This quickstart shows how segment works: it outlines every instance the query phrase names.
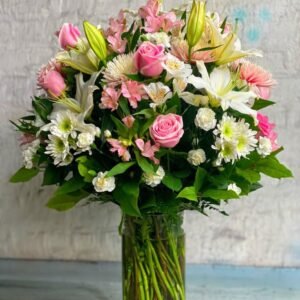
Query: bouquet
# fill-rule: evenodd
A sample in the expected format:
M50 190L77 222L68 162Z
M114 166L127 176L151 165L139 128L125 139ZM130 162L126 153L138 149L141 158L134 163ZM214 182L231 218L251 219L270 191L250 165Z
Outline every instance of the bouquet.
M40 91L32 100L32 111L13 125L22 133L21 142L23 152L24 166L11 178L11 182L24 182L43 172L43 186L56 185L57 189L46 205L50 208L63 211L73 208L80 202L112 202L120 207L124 215L139 219L145 219L150 215L173 215L185 210L194 210L206 215L210 209L226 214L222 204L246 195L260 188L261 174L276 178L287 178L293 175L276 157L283 149L278 143L274 125L261 110L276 103L270 100L272 86L276 84L271 74L247 58L262 56L260 51L243 49L237 35L237 27L215 13L207 12L205 2L194 1L191 9L187 6L167 12L163 11L159 0L148 0L147 4L136 11L122 10L116 18L110 18L108 28L93 25L87 21L83 22L84 34L77 27L68 23L63 24L57 35L60 51L39 71L37 82ZM174 276L181 290L174 288L173 294L168 290L174 300L175 290L183 296L182 278ZM152 278L153 292L159 300L159 289L155 287L155 279ZM136 290L135 294L144 295L148 300L146 291ZM159 278L165 283L172 280L162 278L160 273ZM160 256L157 263L166 258Z

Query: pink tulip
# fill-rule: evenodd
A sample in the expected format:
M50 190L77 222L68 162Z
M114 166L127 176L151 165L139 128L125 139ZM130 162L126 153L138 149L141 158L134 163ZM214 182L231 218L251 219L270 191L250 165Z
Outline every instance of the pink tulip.
M65 83L64 78L61 74L61 65L53 59L49 61L47 65L42 66L38 73L37 84L37 85L43 89L52 96L54 97L58 97L62 95L66 88L66 84Z
M78 28L78 27L75 26L69 23L64 23L60 30L58 34L58 37L59 43L61 47L62 48L66 50L76 47L77 44L80 36L81 34Z
M181 116L174 114L170 114L166 115L161 115L157 117L150 129L150 134L152 139L158 144L163 147L168 148L173 148L178 144L184 133L183 126L183 120Z
M134 62L136 67L142 75L149 77L154 77L158 76L163 72L163 68L162 63L163 62L165 57L164 53L164 49L165 50L163 45L156 45L150 42L145 42L141 44L141 45L138 49L134 55Z
M134 124L135 118L131 115L124 117L122 120L124 124L125 124L127 128L132 128L133 124Z
M155 154L160 148L158 144L152 145L151 146L151 141L147 141L146 143L141 139L137 139L135 142L138 148L141 152L142 156L143 156L150 159L151 160L156 164L159 164L160 161L155 157Z

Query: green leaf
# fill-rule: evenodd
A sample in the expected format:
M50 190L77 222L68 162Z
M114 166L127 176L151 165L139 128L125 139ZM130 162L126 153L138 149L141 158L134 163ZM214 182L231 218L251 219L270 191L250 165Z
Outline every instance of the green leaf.
M86 192L81 190L71 194L60 194L56 195L56 194L48 201L47 206L49 208L54 209L58 211L64 211L68 210L72 208L83 199L88 197L89 193Z
M126 180L120 181L118 182L113 194L114 198L119 203L123 213L127 214L127 215L140 217L141 215L138 205L139 193L140 192L139 187L139 183L136 179L132 179L130 180Z
M279 179L284 178L292 178L293 176L292 172L285 166L279 162L277 158L273 156L269 156L260 160L256 163L256 170L270 177Z
M55 195L55 196L69 194L77 191L82 189L86 184L81 177L73 177L73 178L68 181L67 181L56 190Z
M252 109L257 110L257 111L267 107L275 104L275 102L269 100L261 99L256 99L254 104L252 108Z
M120 120L115 117L111 115L111 118L115 125L117 129L117 131L120 136L125 138L128 137L129 130L128 129Z
M126 74L126 76L130 79L134 81L141 82L143 82L145 79L142 75L138 74Z
M226 200L233 199L237 199L240 197L233 191L222 190L214 189L211 189L207 190L201 195L206 198L210 198L216 200Z
M10 179L11 184L12 183L15 183L26 182L30 180L34 177L39 173L39 169L35 168L29 169L25 169L27 168L23 167L17 171Z
M144 135L151 126L153 123L155 119L155 117L151 117L153 118L149 118L141 127L139 131L139 135L142 136Z
M107 173L106 177L110 177L118 175L125 173L128 169L134 165L135 165L135 162L124 162L120 163L115 166Z
M177 196L177 198L183 198L191 201L195 201L199 200L197 198L197 194L194 186L190 186L192 187L187 187L182 190Z
M154 173L154 168L152 164L146 158L142 157L138 151L136 150L134 151L136 158L137 162L140 168L146 173Z
M134 116L142 115L146 117L147 118L153 118L155 115L155 111L151 108L146 108L148 109L144 109L134 114Z
M236 168L236 174L242 177L248 181L249 183L253 184L259 181L260 181L261 177L259 173L255 171L247 169L243 170L243 169Z
M48 165L44 172L44 176L42 185L44 186L53 185L58 183L62 181L65 173L63 168L60 168L51 164L49 165Z
M98 58L102 61L106 61L107 55L107 49L106 42L101 31L97 29L98 28L87 21L84 21L83 24L84 30L88 41L92 49Z
M119 105L125 115L130 115L130 110L128 105L128 101L124 98L121 98L119 101Z
M32 102L32 105L35 111L45 123L47 123L49 122L48 117L51 113L53 109L53 105L52 102L47 99L39 98L40 97L35 97Z
M196 172L195 180L194 185L196 193L198 193L201 189L205 181L205 179L207 175L207 174L206 170L200 167L199 166Z
M130 44L130 51L134 51L135 48L139 40L141 34L140 29L139 27L138 27L133 36Z
M170 189L177 192L181 190L182 188L182 183L180 179L175 177L170 173L167 173L164 177L162 181L163 184Z

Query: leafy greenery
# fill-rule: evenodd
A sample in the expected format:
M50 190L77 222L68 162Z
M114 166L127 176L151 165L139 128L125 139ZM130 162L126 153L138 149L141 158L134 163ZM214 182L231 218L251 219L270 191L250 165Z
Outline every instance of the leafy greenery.
M26 167L22 167L10 178L10 182L13 183L18 183L25 182L29 181L39 173L39 169L35 168L29 169L24 168Z

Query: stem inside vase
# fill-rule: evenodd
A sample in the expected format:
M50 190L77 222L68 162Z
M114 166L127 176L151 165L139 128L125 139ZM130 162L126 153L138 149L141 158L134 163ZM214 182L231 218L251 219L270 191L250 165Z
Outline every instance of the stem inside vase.
M185 235L182 228L183 218L182 214L174 215L152 215L142 218L124 216L124 225L122 237L123 280L123 300L185 300Z

